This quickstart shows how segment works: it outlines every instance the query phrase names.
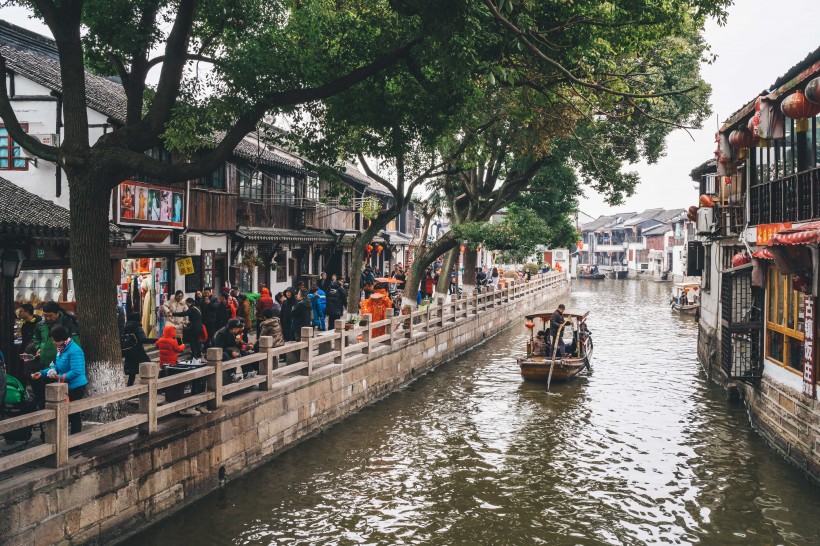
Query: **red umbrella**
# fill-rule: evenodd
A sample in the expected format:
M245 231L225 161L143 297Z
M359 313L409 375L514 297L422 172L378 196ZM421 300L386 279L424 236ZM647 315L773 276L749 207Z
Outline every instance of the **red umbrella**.
M379 277L381 278L375 278L375 282L388 283L399 284L403 281L395 279L384 277Z

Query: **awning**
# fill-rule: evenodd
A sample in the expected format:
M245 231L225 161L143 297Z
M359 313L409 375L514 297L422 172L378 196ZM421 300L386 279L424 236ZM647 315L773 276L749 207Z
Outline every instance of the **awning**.
M793 227L779 231L772 236L768 246L779 245L799 245L813 243L820 241L820 222L813 222L797 227Z
M662 259L663 255L663 251L655 249L650 249L647 256L649 260L658 259L658 260Z
M331 243L336 241L336 237L323 231L313 230L292 230L273 228L249 228L241 227L235 232L237 237L245 241L254 242L273 242L296 243L308 243L312 242Z
M383 231L382 233L386 238L390 244L401 245L410 245L413 239L412 236L396 231Z
M773 255L766 249L761 249L756 251L751 255L755 258L761 259L772 260L774 259Z

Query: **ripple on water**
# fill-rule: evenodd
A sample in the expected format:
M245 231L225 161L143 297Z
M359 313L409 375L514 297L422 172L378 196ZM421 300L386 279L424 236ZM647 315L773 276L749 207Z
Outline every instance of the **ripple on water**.
M820 526L813 515L820 511L820 494L749 430L744 410L726 406L723 392L704 379L696 359L696 322L670 313L666 284L606 281L599 283L577 283L575 293L563 299L569 308L589 308L596 349L593 374L551 388L521 382L515 358L522 354L525 330L516 325L473 351L288 452L262 468L239 479L131 540L131 544L197 543L202 544L510 544L819 544Z

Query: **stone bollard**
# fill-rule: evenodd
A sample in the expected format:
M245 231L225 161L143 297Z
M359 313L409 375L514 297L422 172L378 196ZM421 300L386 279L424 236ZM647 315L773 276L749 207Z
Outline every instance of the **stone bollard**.
M210 347L206 353L207 365L213 368L211 375L207 376L207 386L208 390L214 393L214 399L207 402L207 408L213 411L222 406L223 389L222 348Z
M45 422L45 443L55 445L55 453L51 462L56 469L67 464L68 458L68 387L67 383L55 383L46 385L46 391L45 396L46 400L45 409L55 411L55 419Z
M278 356L273 356L273 338L270 336L261 336L259 340L259 352L267 354L265 360L260 362L260 366L259 373L266 378L265 382L258 384L261 391L268 391L272 389L273 381L272 371L278 368L279 362Z
M151 434L156 431L158 425L157 416L157 388L158 364L153 362L140 363L139 370L139 383L148 387L147 392L139 395L139 413L147 415L147 422L139 425L139 433L143 435Z

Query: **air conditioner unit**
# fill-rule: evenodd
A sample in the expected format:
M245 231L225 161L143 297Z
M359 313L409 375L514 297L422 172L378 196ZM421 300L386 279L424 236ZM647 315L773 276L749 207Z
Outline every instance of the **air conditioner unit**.
M31 136L39 140L41 143L52 146L59 146L60 144L59 134L31 134Z
M554 251L554 260L559 260L561 261L566 260L566 251L562 250L558 250Z
M697 216L697 223L696 225L698 234L713 234L716 228L715 221L714 208L710 207L702 207L698 209Z
M197 256L201 255L201 235L197 234L184 234L180 236L180 254L188 256Z

